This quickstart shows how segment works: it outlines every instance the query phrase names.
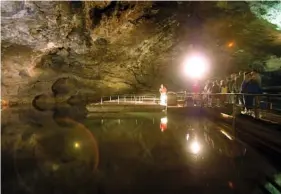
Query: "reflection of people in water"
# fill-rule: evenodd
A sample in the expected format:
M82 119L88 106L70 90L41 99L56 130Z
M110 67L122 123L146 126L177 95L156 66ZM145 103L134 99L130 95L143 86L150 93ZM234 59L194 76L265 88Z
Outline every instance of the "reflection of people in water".
M163 117L162 119L161 117L160 124L160 128L163 133L167 128L167 121L168 123L167 117Z

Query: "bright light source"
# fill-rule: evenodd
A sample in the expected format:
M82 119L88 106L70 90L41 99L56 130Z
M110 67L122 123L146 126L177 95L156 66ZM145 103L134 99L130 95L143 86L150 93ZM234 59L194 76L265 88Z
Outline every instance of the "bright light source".
M191 152L194 154L198 154L201 148L200 144L198 143L200 142L194 141L193 141L190 146Z
M228 42L228 47L233 47L234 46L234 42L230 42L229 44Z
M184 62L184 70L185 74L191 77L192 78L200 78L206 73L208 66L207 68L208 63L206 59L203 56L197 55L193 56L191 56L187 58Z
M165 118L161 118L161 124L167 124L168 120L167 117L163 117Z

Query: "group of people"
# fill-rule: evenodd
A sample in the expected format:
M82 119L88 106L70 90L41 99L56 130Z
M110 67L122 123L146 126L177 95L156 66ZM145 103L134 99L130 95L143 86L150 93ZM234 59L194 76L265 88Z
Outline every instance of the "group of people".
M253 70L253 71L234 73L224 79L220 80L221 81L215 80L212 81L208 79L202 91L200 85L198 82L193 83L192 89L194 103L197 104L196 101L199 101L200 99L199 93L208 94L213 94L211 95L203 95L203 103L222 105L220 104L231 103L241 104L244 108L244 113L252 113L253 105L254 107L254 102L255 94L262 94L261 81L261 76L257 71ZM159 90L160 94L160 105L167 105L167 89L162 83ZM228 95L232 93L241 93L241 95ZM219 95L224 94L226 95Z
M222 93L220 94L235 93L242 93L245 95L237 95L236 99L234 95L212 95L211 102L211 103L215 103L219 104L224 103L239 103L243 105L245 109L244 112L246 113L251 111L253 107L254 103L254 95L246 95L249 94L260 94L262 93L261 82L261 77L260 75L256 70L249 72L240 72L237 74L232 74L228 77L225 79L219 81L217 80L212 81L208 80L202 92L208 94L215 94Z

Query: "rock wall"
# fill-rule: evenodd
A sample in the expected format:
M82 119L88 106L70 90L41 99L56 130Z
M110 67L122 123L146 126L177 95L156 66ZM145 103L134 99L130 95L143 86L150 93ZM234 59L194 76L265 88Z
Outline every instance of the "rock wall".
M77 97L88 96L93 100L99 96L132 91L145 87L152 87L157 74L150 74L158 68L152 64L150 51L159 47L158 43L163 37L162 31L152 22L148 22L149 27L144 23L145 17L151 14L142 12L151 6L151 3L144 3L94 2L1 2L2 24L2 98L12 102L30 102L37 96L45 96L61 101ZM167 42L159 51L164 50L171 45ZM137 72L141 68L141 73Z
M80 1L61 2L55 1L1 1L1 38L2 76L1 80L2 100L11 104L22 103L30 103L35 99L47 102L69 102L73 103L94 101L103 95L110 95L118 93L139 92L143 90L155 90L162 83L168 84L169 88L179 85L178 80L181 62L191 45L197 45L198 50L207 52L214 69L222 69L229 66L220 64L230 61L235 53L243 47L247 52L247 48L253 48L252 41L245 46L245 40L238 32L252 21L257 21L244 3L236 3L219 5L215 2L126 2L106 1L102 2ZM263 45L260 34L270 36L265 42L270 42L274 36L270 33L261 33L256 35L260 42L255 42L255 47ZM225 47L227 42L237 37L236 48L231 50ZM226 26L232 20L241 22L244 16L245 23L236 23ZM245 38L251 36L251 31L247 29ZM249 49L247 53L257 54ZM231 28L230 33L225 33ZM241 16L242 12L247 14Z

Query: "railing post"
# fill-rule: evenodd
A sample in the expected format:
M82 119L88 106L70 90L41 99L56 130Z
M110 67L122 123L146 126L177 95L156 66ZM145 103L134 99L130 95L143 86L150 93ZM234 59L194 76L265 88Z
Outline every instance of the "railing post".
M111 101L111 95L110 97L110 103Z
M232 117L232 127L235 138L236 136L236 121L237 109L235 108L237 108L235 103L233 103L232 108L233 106ZM236 100L236 96L237 98L236 94L233 99Z
M124 96L124 102L126 102L126 96Z
M199 95L200 108L201 107L202 109L203 103L203 96L201 92Z
M267 96L267 108L268 112L270 112L272 108L272 104L270 102L270 96Z
M103 98L101 96L101 104L103 104Z
M118 96L118 105L119 103L119 94Z
M258 104L258 96L255 96L254 99L254 112L255 118L259 118Z

